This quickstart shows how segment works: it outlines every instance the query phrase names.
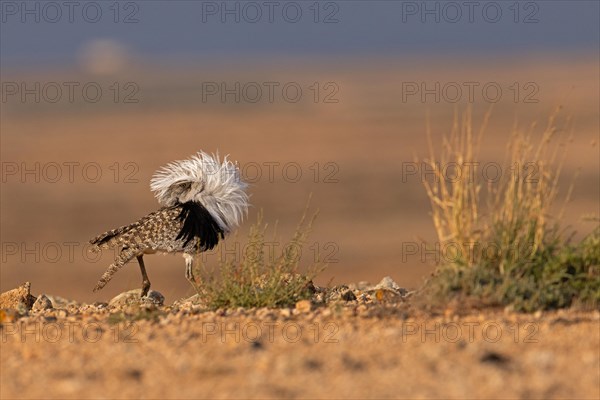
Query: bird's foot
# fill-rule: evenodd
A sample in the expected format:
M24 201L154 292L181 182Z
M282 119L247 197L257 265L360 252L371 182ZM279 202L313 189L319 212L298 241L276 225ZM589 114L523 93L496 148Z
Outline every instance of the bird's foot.
M143 280L141 291L141 295L140 297L142 298L147 296L151 285L150 286L150 282L145 280L144 282Z

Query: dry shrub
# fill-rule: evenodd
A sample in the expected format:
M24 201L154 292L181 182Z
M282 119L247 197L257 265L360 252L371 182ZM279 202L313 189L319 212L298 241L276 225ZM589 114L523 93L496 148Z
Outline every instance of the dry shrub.
M502 178L486 181L480 172L479 149L492 110L487 112L478 131L474 132L470 108L461 116L456 115L450 137L444 138L439 160L436 156L428 129L430 156L424 162L434 172L435 180L423 182L432 206L432 216L439 242L438 248L446 252L439 258L445 261L425 284L422 294L434 304L444 303L458 296L476 298L486 305L508 305L520 310L531 310L564 307L577 303L590 307L597 307L600 301L600 248L598 244L600 231L598 227L578 245L571 245L560 225L561 218L572 191L572 185L564 195L562 209L552 217L559 192L558 183L564 159L565 145L556 137L558 132L570 126L570 119L563 120L559 129L560 110L556 110L550 117L537 142L533 138L537 127L534 123L527 133L513 126L502 167ZM462 174L448 180L447 168L451 164Z

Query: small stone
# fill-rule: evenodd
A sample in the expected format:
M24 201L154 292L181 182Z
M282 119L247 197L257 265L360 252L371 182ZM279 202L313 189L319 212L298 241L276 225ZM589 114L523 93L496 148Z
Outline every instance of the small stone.
M389 302L393 303L404 300L408 293L407 289L401 287L388 276L386 276L376 285L366 290L370 294L372 299L381 302Z
M349 289L341 293L341 299L345 301L353 301L358 300L352 291L352 290Z
M161 306L164 304L164 296L160 293L154 290L150 290L147 295L141 298L141 289L134 289L129 291L119 294L109 301L109 307L121 307L129 305L138 304L145 304L150 303L154 305Z
M155 305L160 306L164 305L164 301L165 299L163 295L159 292L157 291L151 290L146 297L150 299Z
M36 299L30 292L30 282L26 282L18 288L0 294L0 308L24 309L27 310L31 309Z
M161 307L164 303L164 298L161 293L155 292L151 292L147 295L140 299L140 305L148 310L154 310L158 307Z
M280 315L285 318L289 318L291 315L291 310L287 308L284 308L280 310Z
M395 292L401 295L402 296L406 295L408 291L404 288L401 288L391 277L387 276L386 276L373 288L376 290L380 289L383 290L387 290Z
M311 311L312 307L312 303L308 300L301 300L296 303L295 308L297 310L301 313L307 313Z
M52 302L50 300L45 294L40 294L34 303L32 307L33 312L34 311L41 311L51 309L53 308Z

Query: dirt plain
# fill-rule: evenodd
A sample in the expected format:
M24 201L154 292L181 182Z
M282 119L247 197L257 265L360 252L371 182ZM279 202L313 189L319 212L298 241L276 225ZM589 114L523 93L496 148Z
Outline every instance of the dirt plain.
M572 116L574 136L566 156L561 185L565 192L572 175L581 170L564 218L580 237L592 228L580 217L598 212L600 193L598 145L598 91L597 60L513 60L509 69L492 63L432 63L426 68L385 59L376 67L349 62L346 68L296 65L284 68L235 70L189 69L168 72L137 69L116 79L139 84L139 103L4 103L1 111L2 167L17 166L15 175L3 170L1 200L2 261L0 287L2 293L30 280L33 292L75 299L78 305L34 313L13 321L9 314L1 330L1 398L600 398L600 324L598 312L564 311L526 315L501 310L451 309L437 316L413 308L409 299L393 304L353 301L296 310L206 310L173 306L175 301L192 296L180 257L150 257L146 263L154 289L166 295L165 305L152 310L158 318L116 322L110 309L96 306L139 285L139 270L126 266L102 292L92 294L91 289L110 261L110 254L91 260L85 251L86 240L103 231L132 221L157 208L147 184L154 170L172 160L186 157L200 149L231 154L245 169L252 196L251 222L261 208L283 239L290 237L310 192L319 216L302 264L325 258L329 268L314 282L321 285L380 280L389 274L401 287L416 289L434 268L429 252L408 253L406 245L436 240L420 176L405 173L416 155L427 155L425 123L429 119L436 144L450 130L455 109L466 104L402 99L402 82L495 81L509 94L496 103L481 151L483 161L501 161L510 130L516 122L526 130L536 121L541 127L556 105L564 105L564 116ZM306 90L314 81L337 83L339 102L205 103L197 88L206 81L298 81ZM236 237L231 237L203 262L211 267L221 252L242 256L247 222ZM536 103L515 102L508 86L533 81L539 86ZM6 79L73 80L71 73L58 71L39 77L15 72ZM491 103L478 100L472 104L476 127ZM290 161L300 166L301 178L282 172ZM101 178L80 169L91 161L100 167ZM61 178L55 182L51 162L61 165ZM78 163L71 181L65 163ZM22 175L24 168L40 171Z
M220 309L213 312L188 300L167 307L147 301L139 304L139 291L128 292L107 304L84 305L52 298L56 308L34 306L25 316L3 310L1 332L2 337L2 398L362 398L597 398L600 383L598 343L600 339L600 312L561 311L529 315L497 310L481 311L449 308L442 313L425 313L411 305L411 296L370 296L354 288L354 299L333 298L325 304L303 300L291 308Z

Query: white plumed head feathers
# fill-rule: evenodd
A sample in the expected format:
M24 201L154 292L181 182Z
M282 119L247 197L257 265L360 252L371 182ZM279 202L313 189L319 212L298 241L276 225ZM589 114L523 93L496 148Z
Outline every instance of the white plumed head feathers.
M236 165L225 157L222 164L218 155L210 155L202 151L187 160L175 161L156 171L151 180L150 187L159 203L164 206L171 206L192 201L199 203L208 211L224 232L228 233L236 227L247 213L248 207L248 196L245 191L247 185L241 181L239 171Z

